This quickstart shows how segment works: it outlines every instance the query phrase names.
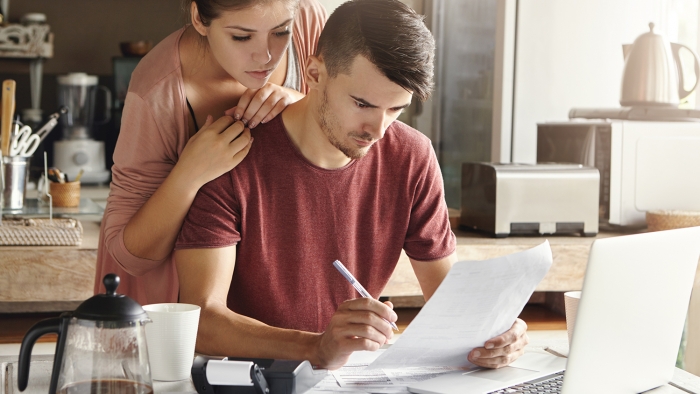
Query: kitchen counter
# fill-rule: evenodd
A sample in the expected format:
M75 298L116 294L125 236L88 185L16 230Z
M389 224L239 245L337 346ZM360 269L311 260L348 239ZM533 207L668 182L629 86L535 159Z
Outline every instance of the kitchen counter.
M72 310L82 301L92 296L100 222L80 219L84 230L83 243L77 247L41 247L7 246L0 247L0 313L37 312ZM554 262L549 272L536 289L541 292L557 292L581 289L590 247L594 239L619 235L619 233L602 233L595 237L563 236L550 236L512 237L497 239L481 233L456 230L457 242L457 253L460 260L481 260L509 254L527 249L549 240L552 250ZM398 265L382 295L391 299L398 306L422 306L421 290L412 270L407 256L402 252Z
M561 235L543 236L513 236L505 238L495 238L482 233L456 229L455 234L457 238L457 253L459 260L481 260L493 258L525 250L540 244L546 240L550 243L553 256L553 264L548 273L538 286L536 291L543 292L561 292L581 289L586 268L589 250L593 241L597 239L623 235L619 232L601 232L595 237L584 237L573 235L565 236ZM408 257L402 252L398 265L383 295L396 300L395 304L402 305L419 306L420 300L406 298L413 296L418 296L422 293L411 267Z
M83 230L83 238L80 246L0 246L0 313L41 312L72 310L81 302L93 295L93 288L100 222L101 216L79 216ZM103 208L109 191L109 187L82 186L80 196L90 198ZM28 198L36 197L36 191L28 191Z
M83 228L83 238L81 246L0 246L0 312L4 313L57 311L74 309L78 303L92 296L92 285L94 280L99 228L99 222L89 221L81 221Z

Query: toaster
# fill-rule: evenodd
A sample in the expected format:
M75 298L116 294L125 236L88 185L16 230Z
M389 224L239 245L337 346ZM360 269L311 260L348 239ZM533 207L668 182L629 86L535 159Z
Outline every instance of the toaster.
M529 164L507 164L476 162L470 162L462 164L462 183L460 224L464 227L484 231L499 237L505 237L511 234L536 234L579 233L585 236L593 236L598 233L599 213L599 181L600 177L598 169L577 164L551 163Z

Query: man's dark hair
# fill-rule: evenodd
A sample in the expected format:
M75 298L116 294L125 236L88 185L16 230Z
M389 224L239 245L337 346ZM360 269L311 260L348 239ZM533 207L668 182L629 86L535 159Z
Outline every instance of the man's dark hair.
M422 100L429 98L433 85L433 65L435 45L433 37L423 22L423 18L406 5L397 0L351 0L339 6L329 18L321 34L316 53L324 62L330 78L342 73L348 73L352 63L357 55L362 55L375 65L388 79L409 91Z

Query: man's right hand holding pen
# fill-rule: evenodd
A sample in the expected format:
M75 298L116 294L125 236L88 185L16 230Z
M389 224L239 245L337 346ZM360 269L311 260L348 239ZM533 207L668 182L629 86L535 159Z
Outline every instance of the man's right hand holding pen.
M336 369L341 367L346 363L353 352L361 350L376 351L393 337L393 330L391 324L397 320L397 316L393 309L392 303L388 301L383 303L371 298L359 298L343 302L337 309L324 333L320 334L316 348L316 355L320 360L320 364L329 369Z
M396 324L397 316L393 309L393 304L387 301L383 303L374 299L338 259L332 264L363 298L345 301L339 306L325 332L321 335L317 348L317 354L321 361L322 365L329 369L338 368L345 364L353 351L363 350L376 351L393 337L393 330L398 330Z

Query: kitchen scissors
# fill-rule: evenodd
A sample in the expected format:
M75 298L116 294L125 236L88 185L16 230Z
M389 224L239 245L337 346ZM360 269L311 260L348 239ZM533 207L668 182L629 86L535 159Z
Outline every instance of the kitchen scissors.
M33 134L31 128L25 125L20 128L12 140L10 148L10 156L21 156L25 157L32 156L38 147L41 141L40 135Z
M57 112L49 116L49 120L35 133L33 133L30 127L26 125L20 126L19 124L15 124L15 131L11 139L10 154L12 156L21 156L28 157L33 155L37 149L39 144L44 140L57 124L60 116L68 112L68 108L62 105Z

